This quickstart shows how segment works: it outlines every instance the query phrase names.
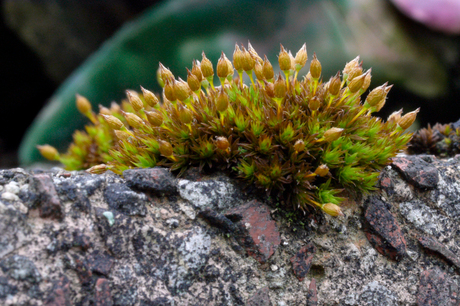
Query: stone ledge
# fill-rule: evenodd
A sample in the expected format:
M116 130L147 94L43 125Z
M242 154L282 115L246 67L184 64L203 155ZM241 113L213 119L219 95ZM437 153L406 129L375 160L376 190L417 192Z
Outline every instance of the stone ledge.
M159 168L128 171L126 180L111 173L98 175L54 169L50 171L27 172L22 169L0 170L0 305L24 304L49 305L84 304L90 301L97 304L132 305L154 304L165 305L321 305L339 304L344 305L455 305L454 297L459 296L458 283L460 240L460 158L439 160L431 156L419 156L417 160L423 160L412 174L403 173L410 167L402 165L406 157L399 157L381 173L378 192L349 203L343 208L345 216L338 219L327 217L304 219L304 226L291 224L272 213L273 208L262 198L244 194L237 183L220 173L209 177L194 174L178 181L165 169ZM39 212L45 205L51 205L51 213ZM430 180L423 179L423 173L430 173ZM451 291L444 291L447 283Z

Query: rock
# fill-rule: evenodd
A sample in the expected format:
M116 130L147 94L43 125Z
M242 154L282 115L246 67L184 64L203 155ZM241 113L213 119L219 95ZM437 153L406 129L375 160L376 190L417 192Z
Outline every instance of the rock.
M358 305L367 305L371 306L375 305L398 306L397 298L398 299L396 294L384 286L380 285L377 281L373 281L365 286L360 296Z
M379 177L378 185L386 194L387 198L391 201L399 202L404 201L408 201L413 198L412 191L410 187L405 180L401 178L399 174L390 166L387 166L385 170L386 171L382 171Z
M12 181L16 182L20 184L25 184L29 179L31 175L31 174L21 168L15 168L11 169L1 169L0 172L0 185L4 185L7 184Z
M6 277L0 277L0 299L5 299L9 296L14 296L17 292L18 291L17 287L13 285L8 283L8 281Z
M423 236L418 239L421 245L427 249L432 251L440 255L454 265L459 269L460 269L460 258L457 256L444 245L441 243L432 238L427 236Z
M74 256L73 260L74 264L74 269L77 273L79 280L82 285L87 285L91 283L92 281L92 273L89 267L88 266L80 257Z
M264 287L260 289L252 296L252 297L248 299L245 305L248 306L272 306L272 304L269 295L269 289L268 287Z
M426 270L421 273L420 280L417 296L417 305L423 306L427 305L458 305L458 297L459 291L458 284L446 273L436 268L434 269Z
M245 204L227 211L225 215L228 219L232 220L239 227L239 231L236 237L241 246L245 247L248 254L262 263L266 262L273 254L279 246L281 241L279 232L276 224L271 217L268 206L267 206L256 201L252 201Z
M185 263L187 267L191 270L198 271L206 264L210 250L211 241L211 237L204 232L201 228L196 227L191 230L178 248L178 251Z
M201 211L200 210L199 216L206 220L209 224L222 230L226 233L235 233L238 231L238 227L229 219L222 214L220 214L215 211L208 208L205 209Z
M438 207L446 214L453 217L460 217L460 204L458 200L460 197L460 155L441 163L440 162L436 165L439 172L439 181L436 189L432 190L430 200L434 202L435 206Z
M146 209L145 205L147 202L147 198L145 194L133 192L127 185L116 183L118 184L112 184L107 187L104 193L104 197L108 204L110 208L115 209L130 216L138 215L141 216L146 216Z
M12 278L16 280L22 281L26 281L30 283L39 283L42 278L40 273L37 269L35 265L31 260L24 256L17 255L13 255L4 259L0 263L0 267L5 274Z
M458 294L456 284L460 247L460 220L457 214L456 177L460 175L460 158L447 160L432 159L429 163L438 170L440 180L435 188L427 190L414 187L391 167L383 169L380 178L381 193L349 201L342 206L344 216L337 219L311 214L299 219L302 223L289 222L273 207L266 205L261 196L242 195L236 182L219 174L196 176L199 181L182 180L183 190L196 190L197 186L226 186L227 192L233 185L234 192L214 193L202 187L199 194L209 203L201 206L177 195L129 188L126 180L111 173L94 175L57 169L31 173L19 170L10 171L0 170L0 189L19 193L19 201L0 201L0 305L20 305L27 301L32 305L246 305L416 305L417 301L448 306L450 298ZM53 184L63 211L62 219L40 217L39 209L26 209L38 204L37 188L29 186L36 175L47 177ZM445 286L450 286L451 292L443 292Z
M300 249L295 256L291 257L290 261L292 262L293 268L294 273L300 282L304 280L311 267L313 258L316 252L316 247L311 242Z
M94 174L89 174L83 171L83 174L77 175L73 181L76 187L83 192L88 196L90 196L94 194L96 190L100 189L104 183L120 183L121 179L117 176L110 175L110 172L106 176L102 176Z
M30 184L30 188L33 195L32 208L37 205L42 218L46 218L48 217L60 220L64 217L64 211L57 193L52 179L49 175L45 174L37 174L32 177L32 181Z
M316 284L316 280L313 278L310 283L309 286L309 287L306 300L306 306L317 306L318 304L317 289Z
M15 250L21 247L30 242L31 238L29 236L32 232L27 220L26 216L21 213L12 207L12 205L6 205L0 201L0 259L9 254Z
M86 257L86 261L88 266L93 273L95 272L102 275L107 276L109 276L111 268L113 267L114 263L113 258L109 255L105 253L102 253L98 251L94 251L94 252L90 254Z
M425 161L422 157L416 156L405 156L403 157L394 157L392 164L403 176L409 182L419 188L424 189L435 189L439 180L437 168Z
M365 212L366 228L366 236L371 244L382 254L394 260L401 260L406 253L406 241L399 225L394 217L390 212L384 202L383 202L376 197L371 197L368 201L367 208Z
M54 281L52 287L51 291L49 292L44 304L46 306L64 306L71 305L70 300L71 299L70 294L70 282L66 276L62 276L59 280Z
M146 191L150 191L158 193L169 194L177 192L177 186L175 177L171 174L170 169L158 167L147 169L130 169L123 172L123 176L126 180L128 187L139 190Z
M11 201L11 202L18 201L19 199L19 197L17 195L10 192L4 191L1 195L2 200Z
M133 220L123 214L119 213L114 214L114 223L110 224L108 219L104 216L105 210L99 207L96 211L96 217L99 222L97 223L97 227L100 234L103 239L108 250L113 256L118 257L122 257L126 256L131 252L132 248L131 240L134 233L134 229Z
M20 189L18 183L14 181L12 181L10 182L4 186L4 192L9 192L16 195L19 193Z
M179 180L178 185L179 193L182 198L189 201L193 206L200 209L211 208L221 211L237 205L241 200L241 192L227 179L222 178L218 179L213 179L205 181L194 182L184 179Z
M432 235L436 237L440 237L443 233L447 227L444 224L449 223L449 219L444 216L438 211L430 207L421 201L412 201L410 202L404 202L399 205L401 214L405 219L411 223L418 229L422 231L427 234Z
M95 288L94 305L99 306L109 306L113 305L113 302L110 290L109 282L107 279L103 278L99 278L96 282Z

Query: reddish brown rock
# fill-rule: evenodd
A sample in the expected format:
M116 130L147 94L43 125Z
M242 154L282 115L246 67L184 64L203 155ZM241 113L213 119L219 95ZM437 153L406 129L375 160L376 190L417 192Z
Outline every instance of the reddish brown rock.
M406 253L406 241L399 225L394 217L389 210L386 203L382 202L378 197L370 197L367 203L367 208L365 212L365 229L364 229L367 238L373 247L382 254L394 260L400 260Z
M95 288L94 299L94 305L99 306L109 306L113 305L113 302L110 290L109 282L107 279L103 278L99 278L96 282Z
M460 268L460 259L451 251L443 244L439 242L433 238L426 236L425 236L418 239L422 246L427 249L435 253L439 254L443 257L448 261L453 264L458 268Z
M404 157L396 157L393 159L392 166L410 183L419 188L424 189L432 189L436 188L439 180L437 168L427 162L419 156L406 156Z
M269 295L269 289L268 287L264 287L260 289L252 296L252 297L248 299L245 305L248 306L272 306L272 304Z
M312 279L310 283L307 295L306 304L306 306L317 306L318 304L317 289L316 284L316 280L314 279Z
M417 306L432 306L436 305L451 306L458 305L458 298L459 290L454 280L445 273L436 268L430 270L426 270L421 273L420 282L417 295Z
M226 217L235 223L239 229L236 234L236 238L241 245L245 248L248 254L253 257L261 263L265 263L273 254L278 247L281 241L279 232L275 222L270 215L269 207L257 201L252 201L230 210L225 215Z
M66 276L62 276L60 279L54 282L51 291L46 299L44 303L45 306L71 306L70 299L70 282Z
M49 175L43 174L37 174L32 177L32 181L30 187L34 192L36 196L34 205L38 206L40 217L44 218L48 218L48 217L60 220L64 218L64 211L57 193L52 179Z
M310 243L300 249L295 256L293 256L290 260L293 266L293 271L295 275L300 281L304 280L311 267L313 258L316 252L316 248L313 243Z
M101 253L97 251L93 252L93 253L86 257L86 262L88 266L92 272L96 272L103 275L108 276L109 276L110 271L114 263L114 262L111 256L107 254Z

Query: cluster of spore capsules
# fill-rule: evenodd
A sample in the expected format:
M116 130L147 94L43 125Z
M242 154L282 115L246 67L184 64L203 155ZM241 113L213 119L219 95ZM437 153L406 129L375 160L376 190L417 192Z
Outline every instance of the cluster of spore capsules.
M88 100L77 94L77 107L91 122L84 131L75 132L73 142L65 154L60 154L50 145L39 146L42 155L52 160L59 160L69 170L87 169L91 173L102 173L109 170L121 175L125 169L161 166L169 168L179 176L192 166L204 170L224 171L264 190L290 207L304 212L308 207L315 207L333 216L341 215L340 203L349 192L366 192L374 189L380 169L389 163L391 158L405 148L412 135L404 131L414 122L418 110L402 115L402 111L392 113L386 122L372 115L383 107L391 86L384 84L372 90L363 98L371 82L371 71L363 69L358 57L347 63L344 69L324 82L320 61L313 55L308 73L300 78L299 71L307 64L307 52L305 43L294 56L282 46L278 58L280 73L276 74L267 57L262 58L249 43L248 48L236 45L231 62L223 52L215 67L203 51L201 61L193 61L191 69L187 69L187 80L176 79L172 72L161 64L156 75L163 90L161 97L141 87L141 93L127 90L127 101L107 107L100 106L99 114L94 113ZM249 81L245 85L244 74L248 76Z

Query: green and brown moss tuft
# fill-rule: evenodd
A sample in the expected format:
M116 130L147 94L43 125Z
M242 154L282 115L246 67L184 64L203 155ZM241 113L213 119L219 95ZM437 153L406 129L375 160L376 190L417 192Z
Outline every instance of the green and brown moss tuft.
M460 127L455 128L454 124L441 124L437 123L432 128L429 124L427 128L423 128L416 132L408 144L407 152L410 154L430 154L445 157L451 157L457 154L460 154Z
M110 170L121 175L127 168L165 166L181 174L190 167L207 168L226 171L279 197L294 208L304 210L309 206L317 207L329 214L336 216L342 213L339 206L343 190L365 192L373 190L380 170L392 157L405 148L412 135L404 132L414 121L418 110L402 116L400 111L392 114L386 122L370 115L384 106L390 86L385 84L372 90L365 99L361 97L371 83L371 70L364 71L358 57L348 63L342 73L338 73L326 82L322 80L321 65L315 54L310 64L310 72L300 80L297 75L307 61L306 44L294 56L281 46L279 65L282 73L276 75L268 59L260 57L250 44L248 48L236 46L232 63L223 52L215 67L203 52L201 62L194 61L191 70L187 70L187 80L176 79L172 73L161 64L157 74L160 83L163 87L162 103L150 92L142 88L143 96L128 92L129 107L125 104L123 111L115 106L97 115L86 109L81 110L94 123L86 128L86 132L76 132L73 143L66 154L57 158L69 169L84 169L91 166L88 172L99 173ZM243 83L244 73L249 76L250 84ZM214 84L217 78L220 86ZM234 69L238 75L234 79Z

